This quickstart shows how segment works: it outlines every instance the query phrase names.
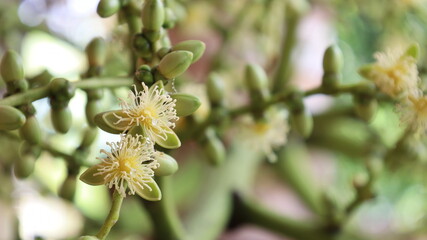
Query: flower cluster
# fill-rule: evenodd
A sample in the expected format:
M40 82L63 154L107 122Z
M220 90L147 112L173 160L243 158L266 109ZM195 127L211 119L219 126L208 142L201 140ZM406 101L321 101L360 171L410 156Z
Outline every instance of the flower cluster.
M129 93L128 97L131 101L120 99L120 103L122 110L113 112L114 121L109 118L99 118L110 122L111 128L122 130L120 141L115 143L106 143L111 147L111 151L101 150L105 157L99 158L102 162L90 168L81 175L80 179L85 182L92 185L97 185L104 184L110 188L114 188L117 191L124 197L126 196L126 189L129 189L128 194L137 194L148 200L160 200L161 196L160 190L153 178L155 174L155 170L160 168L160 162L164 157L160 161L158 156L164 156L154 149L154 144L157 143L165 147L165 142L170 141L172 138L177 138L172 129L175 125L174 121L178 119L175 108L175 100L170 97L164 90L155 85L149 88L142 82L142 91L137 91L136 87ZM164 169L159 172L165 172Z

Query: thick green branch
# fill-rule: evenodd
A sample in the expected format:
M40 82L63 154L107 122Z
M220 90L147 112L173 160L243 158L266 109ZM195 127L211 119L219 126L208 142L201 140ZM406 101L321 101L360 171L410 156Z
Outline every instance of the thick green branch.
M110 88L114 88L126 86L130 86L133 83L131 78L91 78L83 81L73 82L72 83L76 88L88 90L89 89ZM0 100L0 105L8 105L15 106L38 100L47 97L49 94L49 86L45 86L33 89L32 89L25 92L13 95Z
M114 190L113 196L112 205L109 213L103 225L96 236L97 237L101 240L105 240L108 235L111 229L118 220L119 219L120 211L123 200L123 198L118 191Z

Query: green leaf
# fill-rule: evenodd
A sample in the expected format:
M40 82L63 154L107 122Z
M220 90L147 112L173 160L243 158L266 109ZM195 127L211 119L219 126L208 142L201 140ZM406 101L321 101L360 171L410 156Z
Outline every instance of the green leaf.
M157 201L161 200L162 196L161 191L156 182L154 180L151 182L146 183L151 189L151 190L147 187L142 188L137 185L135 185L135 189L136 193L144 199L150 201Z
M182 116L187 116L193 113L199 108L201 104L200 100L196 97L188 94L179 93L175 93L170 95L172 98L176 100L176 104L175 108L177 113L177 116L184 117Z
M181 145L180 139L178 137L170 128L167 128L166 133L166 139L164 139L157 135L153 135L155 139L153 139L156 143L162 147L169 149L174 149L180 147Z
M98 173L98 170L96 170L100 167L97 165L95 165L89 168L83 173L82 174L79 179L87 184L95 186L99 185L103 185L105 181L103 175L98 175L94 176L95 173Z
M123 121L119 123L117 123L119 119L116 115L118 115L124 117L126 116L122 110L116 110L114 111L109 111L100 113L95 116L94 120L97 126L101 129L107 132L114 134L119 134L126 130L128 126L128 122L127 121Z

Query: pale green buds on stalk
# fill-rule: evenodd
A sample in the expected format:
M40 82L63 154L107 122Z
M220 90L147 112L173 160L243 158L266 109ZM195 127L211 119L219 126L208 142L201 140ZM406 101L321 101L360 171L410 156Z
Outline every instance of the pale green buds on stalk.
M175 51L168 54L164 56L164 57L160 62L157 68L158 73L159 73L166 79L172 79L177 77L184 73L188 68L192 62L193 56L192 52L179 50L180 51Z
M165 19L163 25L162 25L164 29L169 29L174 27L177 20L176 16L172 9L170 8L165 8Z
M101 66L105 64L106 58L106 44L103 38L97 37L99 38L94 38L87 46L85 50L87 56L88 62L90 66Z
M88 128L84 131L82 140L80 146L82 148L86 148L90 147L95 140L98 134L98 129L96 128Z
M217 137L215 132L213 128L208 128L206 131L206 139L204 140L203 147L205 153L210 163L215 166L218 166L223 163L226 157L226 150L221 140Z
M156 159L160 166L158 167L159 168L153 169L156 176L168 176L174 174L178 169L178 164L176 160L174 158L167 154L160 152L159 151L157 156L156 154Z
M245 77L247 85L250 91L250 96L252 104L256 107L258 107L270 97L270 93L268 87L268 79L266 74L264 70L258 65L252 64L250 64L246 66L245 73Z
M17 129L21 127L25 124L26 120L25 116L22 112L15 108L10 106L0 106L0 130L13 130Z
M332 89L336 88L340 84L341 78L341 71L343 64L343 57L342 52L338 46L337 45L333 45L329 47L326 49L323 60L323 66L324 74L322 80L322 87L328 89Z
M291 114L291 122L293 129L295 129L299 134L305 138L307 138L311 135L313 128L313 118L311 114L308 110L304 108L304 110L295 112Z
M42 139L42 135L40 127L38 121L34 115L30 116L28 116L24 125L19 129L19 133L21 138L26 140L27 141L31 144L36 145L40 144Z
M23 67L22 60L18 53L12 50L8 50L4 55L0 64L0 73L3 79L6 83L14 82L15 81L24 79L24 72Z
M162 0L145 0L144 4L142 8L142 15L141 15L143 27L143 32L146 37L152 42L157 41L160 37L160 31L165 20L165 13L164 6Z
M151 45L150 43L143 34L135 34L133 38L132 43L134 50L135 50L139 57L146 58L151 58L152 56L151 49Z
M97 12L100 17L105 18L109 17L113 15L118 12L121 6L120 4L120 0L101 0L98 5L97 8Z
M139 67L135 74L134 82L136 87L137 87L138 92L143 90L141 84L141 83L145 83L147 86L151 86L154 82L154 77L151 71L151 68L147 65L143 65Z
M19 152L19 156L14 163L15 163L14 168L14 172L16 177L22 179L26 178L30 175L31 175L34 170L35 161L38 157L38 153L35 148L30 146L27 142L23 142L20 147Z
M96 124L94 120L95 116L100 112L100 104L98 100L88 100L88 101L85 108L86 119L88 123L89 126L94 127L96 126Z
M223 79L218 75L214 73L213 73L209 75L209 76L206 84L208 97L211 104L212 105L223 105L225 96L225 85Z
M171 51L175 51L182 50L191 52L193 55L192 62L190 63L193 63L199 60L202 56L206 48L206 46L204 42L197 40L188 40L179 43L172 47Z
M200 106L201 104L200 100L196 97L188 94L178 93L169 94L171 98L176 100L175 107L177 116L182 117L190 115L196 111Z
M377 101L375 98L375 87L374 85L370 83L366 83L366 84L361 85L354 94L353 97L354 105L355 109L354 109L357 116L364 120L368 122L374 117L377 110Z
M71 126L72 122L72 115L68 107L68 103L70 99L74 96L75 92L75 88L65 79L61 78L57 78L52 81L49 85L50 98L51 112L51 117L52 123L56 131L63 133L67 132Z
M72 122L72 114L69 108L65 107L66 108L56 109L52 109L51 114L51 120L54 128L57 132L62 133L67 133L70 128L71 128Z
M61 187L60 186L59 195L60 197L67 200L72 201L74 197L76 188L76 176L70 175L64 180L64 181Z

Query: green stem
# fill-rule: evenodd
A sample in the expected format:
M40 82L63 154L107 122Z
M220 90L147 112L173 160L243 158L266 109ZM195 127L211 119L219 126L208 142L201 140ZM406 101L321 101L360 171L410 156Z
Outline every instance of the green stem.
M114 88L126 86L130 86L132 84L132 80L129 78L122 78L116 77L118 78L91 78L84 81L72 82L72 85L77 88L86 90L90 89L107 88ZM15 106L23 104L41 99L49 95L49 85L29 90L25 92L13 95L0 100L0 105L8 105Z
M119 218L121 206L124 198L121 196L119 192L115 190L113 194L113 196L112 205L109 213L101 228L96 236L97 237L101 240L105 240L108 235L111 229L118 220Z
M150 215L153 222L154 230L154 235L156 240L180 240L185 239L184 234L184 230L179 219L175 205L172 193L172 186L171 177L160 177L156 178L156 181L162 191L162 200L158 201L150 201L142 200L144 203L148 212Z

